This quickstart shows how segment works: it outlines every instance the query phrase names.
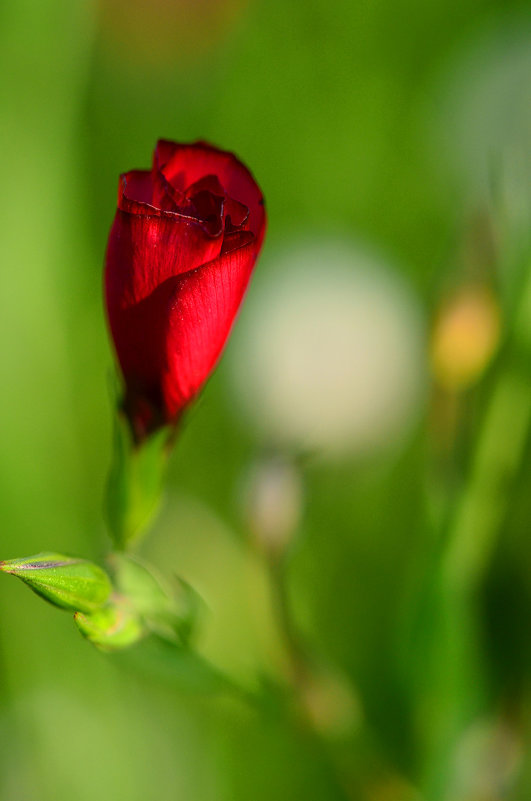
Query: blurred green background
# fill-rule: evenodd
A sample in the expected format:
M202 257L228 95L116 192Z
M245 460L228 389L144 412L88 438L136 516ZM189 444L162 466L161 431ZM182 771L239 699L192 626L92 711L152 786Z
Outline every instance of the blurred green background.
M106 238L114 214L118 173L149 165L156 138L206 139L237 153L250 167L266 194L269 234L248 301L220 367L186 420L173 457L165 506L142 552L167 571L182 575L199 589L208 606L198 648L248 687L270 687L259 709L226 695L204 692L184 677L160 677L93 650L62 615L7 577L0 582L0 797L8 801L168 799L202 801L353 799L372 801L524 801L530 797L531 595L529 402L530 398L529 214L531 207L531 17L528 3L515 0L335 0L75 0L6 0L0 9L2 230L0 484L3 559L51 550L101 559L110 546L102 519L102 495L110 457L112 356L102 309L101 277ZM241 387L260 373L260 310L286 297L291 268L302 293L335 275L327 312L342 295L341 278L370 274L365 251L384 280L366 296L378 315L406 296L397 319L403 350L385 350L395 328L373 357L371 321L351 331L348 307L339 343L319 302L297 310L338 358L340 377L351 347L368 354L348 387L353 396L339 414L333 404L307 413L333 422L344 449L328 448L326 425L303 469L305 507L288 569L293 613L325 676L308 703L315 726L310 730L294 721L279 698L285 670L262 563L248 541L241 497L249 468L272 439L291 449L290 414L276 427L282 394L271 411L274 437L254 419ZM464 286L479 302L446 360L447 373L433 357L440 316ZM469 342L483 336L496 340L478 369L456 382L446 376ZM307 368L336 394L324 347ZM411 382L418 385L387 435L387 419ZM304 253L320 254L307 283ZM383 396L382 419L362 417ZM358 391L367 385L376 393L358 407ZM376 363L386 368L376 381L370 370ZM266 376L276 384L274 359Z

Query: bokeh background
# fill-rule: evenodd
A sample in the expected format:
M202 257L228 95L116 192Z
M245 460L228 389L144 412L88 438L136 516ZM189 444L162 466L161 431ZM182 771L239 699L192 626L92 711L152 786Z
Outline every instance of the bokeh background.
M270 229L247 301L221 364L183 426L173 458L165 506L141 552L162 568L190 580L206 601L197 648L245 687L262 689L260 708L211 687L191 670L155 672L97 652L77 634L67 618L6 576L0 586L0 798L4 801L132 801L163 798L179 801L277 801L355 799L362 801L525 801L531 795L531 704L530 408L531 14L524 0L266 0L5 0L0 9L2 232L0 447L1 558L55 550L100 560L110 547L100 510L111 450L112 357L102 309L101 271L120 171L148 166L156 138L206 139L237 153L252 169L266 196ZM287 711L279 688L286 684L285 656L271 607L264 565L251 535L253 511L248 490L275 452L293 466L301 522L289 558L289 594L295 620L320 669L304 698L310 727Z

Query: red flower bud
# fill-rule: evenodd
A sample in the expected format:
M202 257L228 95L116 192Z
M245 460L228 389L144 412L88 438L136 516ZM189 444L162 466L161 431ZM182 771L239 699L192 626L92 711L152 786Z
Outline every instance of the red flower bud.
M219 150L203 142L187 145L159 140L155 150L152 170L128 172L120 177L117 213L110 233L106 257L105 288L108 318L116 352L125 383L124 407L136 440L140 441L163 425L176 423L183 410L196 395L214 367L226 341L244 294L264 236L266 220L262 194L251 174L233 154Z

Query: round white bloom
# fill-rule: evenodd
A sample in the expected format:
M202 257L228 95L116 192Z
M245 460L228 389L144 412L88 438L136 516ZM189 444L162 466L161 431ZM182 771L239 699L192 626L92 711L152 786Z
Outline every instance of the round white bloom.
M417 300L403 279L366 253L342 241L315 241L296 245L278 255L266 283L257 283L251 292L231 349L235 382L244 412L261 434L283 446L336 453L345 452L359 453L394 441L405 433L419 409L419 402L423 393L425 369L425 346L422 316Z

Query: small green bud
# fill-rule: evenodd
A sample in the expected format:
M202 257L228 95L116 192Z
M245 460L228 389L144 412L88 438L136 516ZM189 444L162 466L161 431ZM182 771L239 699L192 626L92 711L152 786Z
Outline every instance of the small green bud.
M137 557L120 553L113 553L109 559L109 563L112 568L117 589L121 594L129 598L136 611L143 615L155 614L160 612L171 611L174 605L170 590L163 578L151 567Z
M39 595L56 606L69 610L91 612L102 606L109 598L112 588L109 577L100 567L86 560L45 552L26 558L0 562L0 570L4 572L18 577Z
M146 633L140 618L135 612L128 600L118 596L113 596L111 602L105 607L90 614L85 614L78 611L74 616L75 623L84 637L101 650L106 651L112 651L124 649L138 642Z
M129 425L124 415L119 412L116 416L112 463L108 479L106 501L106 514L111 534L118 548L124 548L143 533L156 513L160 502L167 462L169 433L167 429L160 430L139 444L134 442Z
M183 583L176 584L168 582L153 568L136 557L124 554L114 553L109 560L113 571L117 590L130 601L132 606L145 622L149 629L165 639L183 644L188 641L194 626L199 599L196 593L187 585Z

